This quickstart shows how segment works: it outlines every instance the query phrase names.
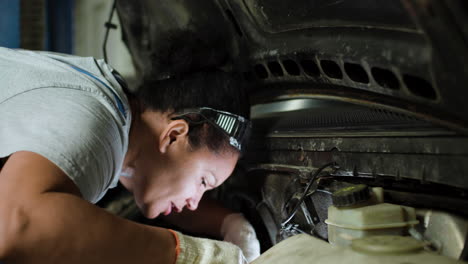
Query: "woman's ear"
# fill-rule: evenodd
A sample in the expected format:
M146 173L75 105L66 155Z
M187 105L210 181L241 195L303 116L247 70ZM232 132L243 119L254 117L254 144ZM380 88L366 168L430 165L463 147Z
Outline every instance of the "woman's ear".
M189 126L188 123L184 120L171 120L171 121L166 127L161 134L159 140L159 149L161 153L166 153L170 146L171 146L175 143L183 142L183 138L184 140L188 135L189 130Z

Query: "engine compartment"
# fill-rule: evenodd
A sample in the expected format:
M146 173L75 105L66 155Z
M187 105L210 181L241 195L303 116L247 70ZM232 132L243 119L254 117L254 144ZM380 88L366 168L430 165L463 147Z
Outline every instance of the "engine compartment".
M466 182L464 178L467 139L459 134L403 114L385 110L317 100L293 99L289 101L273 103L278 112L268 111L264 114L253 111L254 116L259 115L256 132L265 136L254 137L247 160L249 165L245 179L262 178L261 197L255 209L267 230L269 242L273 245L291 236L303 233L311 235L326 241L337 242L336 235L350 239L358 238L347 232L337 234L335 229L330 239L330 223L329 214L338 190L365 186L376 193L379 201L370 204L391 204L410 208L415 219L407 219L411 214L402 209L402 219L412 223L397 231L400 235L411 236L427 243L426 249L457 259L466 259L467 206ZM370 228L363 228L372 232L359 236L365 237L388 232L389 228ZM369 202L358 202L348 205L355 211L363 206L369 208ZM372 222L361 215L358 219L362 225ZM334 243L343 246L350 243ZM391 213L385 214L389 221ZM360 229L352 226L349 230ZM378 210L372 214L379 216ZM297 105L288 108L284 105Z
M424 244L425 252L463 260L467 259L466 236L468 229L468 205L465 174L468 169L468 139L460 134L404 114L381 109L343 103L301 98L252 107L254 131L248 150L232 176L221 186L208 194L233 210L242 212L254 226L261 244L262 253L291 237L302 234L346 248L350 246L352 239L373 237L381 234L408 237ZM144 223L165 226L164 222L144 219L135 206L131 194L118 195L105 206L111 211L124 217ZM336 194L339 190L356 188L357 186L366 190L345 196L347 215L330 219L330 208L334 208L336 215ZM342 219L355 218L354 226L343 228ZM361 210L372 210L365 214Z
M422 244L428 256L417 261L430 263L442 258L430 258L437 254L455 259L468 260L467 238L468 214L468 146L466 90L467 77L468 10L465 1L430 1L408 0L383 2L371 0L336 1L306 0L292 3L277 0L234 1L216 0L200 3L177 1L170 2L142 0L133 2L117 1L117 7L123 27L123 35L141 77L163 79L189 71L199 71L211 66L239 74L252 85L248 88L254 131L247 152L228 181L210 194L228 207L243 213L254 226L264 252L282 241L293 239L289 257L304 248L305 256L311 257L322 250L338 257L351 256L350 247L329 250L329 211L333 206L335 192L348 187L365 185L370 194L380 192L378 202L368 206L391 204L401 213L403 227L398 234ZM164 37L171 32L186 32L188 47L168 48ZM135 215L131 200L127 198L114 209L125 216L143 221ZM193 52L188 64L165 67L165 63L178 60L185 52ZM409 260L381 256L373 259L414 263ZM363 204L357 203L349 213L357 213ZM364 230L363 240L376 234ZM268 254L267 263L275 260ZM338 236L350 233L340 230Z

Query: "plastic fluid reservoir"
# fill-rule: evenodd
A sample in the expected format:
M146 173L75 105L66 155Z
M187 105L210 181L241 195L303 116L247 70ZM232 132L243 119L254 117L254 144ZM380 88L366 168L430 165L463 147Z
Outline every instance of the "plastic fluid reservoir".
M347 187L343 190L336 191L338 199L334 199L334 206L328 207L328 219L325 221L328 225L328 238L330 243L345 246L350 245L353 239L361 238L370 236L389 235L406 235L410 227L418 224L414 208L410 207L380 202L384 199L375 199L375 191L366 190L367 186L360 185L355 188ZM362 194L369 191L370 195L364 195ZM367 197L367 199L360 199L360 197Z
M423 249L427 244L411 237L393 236L378 236L354 239L350 247L343 247L329 244L318 238L304 234L300 234L287 238L266 251L258 258L251 263L254 264L271 264L298 263L350 264L421 264L459 264L466 263L444 256Z

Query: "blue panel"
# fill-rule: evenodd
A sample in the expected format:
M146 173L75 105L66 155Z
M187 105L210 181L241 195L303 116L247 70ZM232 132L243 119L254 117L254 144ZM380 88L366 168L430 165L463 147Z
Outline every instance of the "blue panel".
M20 48L20 0L0 0L0 46L12 48Z
M74 19L73 14L74 4L74 0L46 0L47 6L47 26L46 49L50 51L72 54L73 50L73 29L74 31L73 23Z

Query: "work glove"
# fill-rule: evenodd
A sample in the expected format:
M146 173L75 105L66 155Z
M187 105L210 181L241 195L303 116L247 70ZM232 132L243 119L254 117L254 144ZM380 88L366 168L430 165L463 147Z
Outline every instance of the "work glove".
M176 264L243 264L248 264L239 247L230 243L226 242L189 236L176 231L170 230L177 242L176 251Z
M253 227L245 217L240 213L234 213L226 216L223 221L221 229L221 234L226 242L230 242L240 247L247 261L250 262L257 258L260 254L260 245Z

